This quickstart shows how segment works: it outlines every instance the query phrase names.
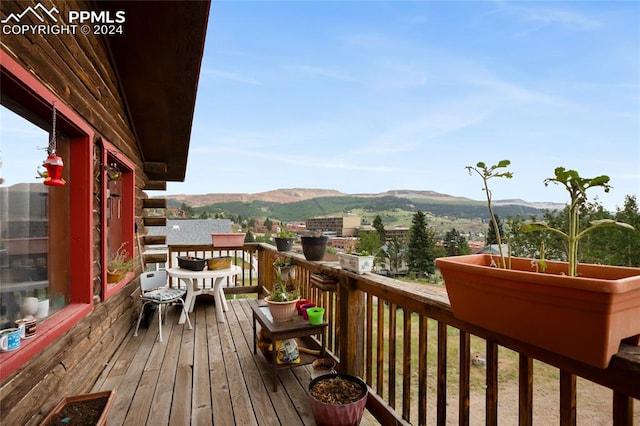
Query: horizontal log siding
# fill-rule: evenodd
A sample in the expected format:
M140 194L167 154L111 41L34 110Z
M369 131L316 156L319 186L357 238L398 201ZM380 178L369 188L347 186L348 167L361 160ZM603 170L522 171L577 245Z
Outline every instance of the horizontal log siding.
M0 384L0 402L3 424L34 424L64 396L87 392L129 331L137 314L138 303L133 296L139 288L136 279L105 302L100 301L101 280L100 177L97 173L94 178L94 263L93 268L94 310L60 339L48 347ZM136 197L139 201L147 196L142 192L146 179L133 134L129 127L115 72L111 66L104 40L93 34L83 36L71 35L43 36L26 33L20 36L4 36L0 38L2 49L26 69L31 70L41 82L92 127L96 136L94 169L100 171L100 145L96 138L104 138L119 149L134 165L136 173ZM92 2L72 0L62 1L26 1L4 0L0 4L4 17L11 13L20 13L27 7L42 3L47 9L55 5L64 17L70 10L93 10ZM141 224L142 205L136 203L136 216Z

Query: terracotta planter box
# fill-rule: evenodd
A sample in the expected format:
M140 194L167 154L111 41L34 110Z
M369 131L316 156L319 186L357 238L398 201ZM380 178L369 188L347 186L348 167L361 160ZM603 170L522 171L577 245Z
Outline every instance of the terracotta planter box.
M568 269L567 263L548 261L546 273L537 273L532 267L530 258L512 258L512 270L507 270L490 267L491 255L468 255L436 259L436 264L443 275L454 316L464 321L498 333L600 368L606 368L613 354L618 351L621 340L640 335L640 268L632 268L584 264L578 266L579 278L563 275Z
M246 233L212 233L212 243L214 247L232 248L243 247Z
M63 424L58 418L60 413L65 413L66 406L75 405L77 408L63 415L68 415L70 419L69 424L77 423L82 420L87 421L90 416L96 416L94 425L102 426L106 425L108 413L115 399L115 390L66 397L61 401L56 406L40 425L43 426ZM82 406L88 403L92 405L94 400L104 399L101 410L95 411L94 410L88 411ZM75 415L80 418L71 418Z
M346 270L354 272L359 274L363 274L372 270L373 266L374 256L361 256L352 254L338 253L339 262L341 267Z

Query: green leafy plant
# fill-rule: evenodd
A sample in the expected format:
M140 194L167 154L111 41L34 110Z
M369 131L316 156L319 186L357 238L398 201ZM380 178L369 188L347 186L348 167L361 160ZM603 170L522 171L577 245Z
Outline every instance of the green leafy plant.
M636 230L632 225L610 219L603 219L591 221L589 226L582 230L579 229L580 221L580 211L587 202L587 189L601 187L607 194L610 190L609 176L603 175L592 178L582 178L576 170L567 170L562 167L557 167L554 172L555 177L545 179L544 183L546 187L551 183L563 185L570 195L569 216L569 231L565 232L559 229L551 227L546 222L538 222L526 223L521 227L520 232L527 232L545 230L557 233L567 241L568 251L569 276L577 276L578 256L578 248L580 239L595 229L607 227L619 227L631 230Z
M275 259L273 263L273 265L276 269L290 267L294 265L293 259L291 257L283 256L278 254Z
M508 268L509 266L506 260L506 256L503 252L502 236L500 232L497 220L493 210L492 201L492 192L489 188L488 181L494 178L504 178L511 179L514 174L510 171L506 171L506 169L510 164L510 160L501 160L496 165L488 166L483 162L479 162L474 166L465 166L471 176L475 172L480 176L483 181L483 190L486 194L488 208L490 216L496 235L496 241L498 246L500 261L496 266L503 268Z
M112 274L117 274L130 271L133 269L134 263L134 259L129 257L128 252L124 249L126 242L121 244L115 254L110 257L107 264L107 271Z
M283 228L277 233L276 237L281 238L295 238L295 233L294 233Z
M283 278L282 272L280 267L276 268L277 277L277 281L273 288L269 297L269 300L275 302L284 302L296 300L300 295L299 291L292 281L286 282Z

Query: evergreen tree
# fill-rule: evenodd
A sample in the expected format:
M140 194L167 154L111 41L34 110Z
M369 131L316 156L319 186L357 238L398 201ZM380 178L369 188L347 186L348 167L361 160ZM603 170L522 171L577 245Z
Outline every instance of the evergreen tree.
M635 267L640 267L640 211L636 197L628 194L625 198L623 209L618 208L615 218L617 221L624 222L634 227L635 231L626 230L622 229L618 229L613 239L612 244L616 251L618 261L617 265Z
M376 215L373 222L373 226L374 228L377 232L379 236L379 241L383 244L386 240L386 235L383 222L381 217L379 216L381 215Z
M269 233L271 233L273 228L273 222L269 219L271 218L266 218L265 222L264 220L264 225L266 229Z
M493 221L490 221L489 224L487 235L485 242L486 245L498 244L498 240L496 231L494 225ZM503 224L501 220L497 214L495 214L495 219L498 226L498 230L501 236L505 235L503 228Z
M199 218L202 219L209 219L210 215L209 214L206 210L203 210L200 215Z
M387 243L387 256L389 260L390 264L390 271L397 273L402 265L405 255L405 244L401 239L395 236Z
M435 235L433 231L427 228L426 217L422 211L417 211L413 216L412 223L409 234L410 236L406 257L408 266L410 272L414 272L418 274L431 274L435 272Z
M455 256L469 254L472 252L467 241L465 237L460 234L454 227L446 233L443 244L446 256Z

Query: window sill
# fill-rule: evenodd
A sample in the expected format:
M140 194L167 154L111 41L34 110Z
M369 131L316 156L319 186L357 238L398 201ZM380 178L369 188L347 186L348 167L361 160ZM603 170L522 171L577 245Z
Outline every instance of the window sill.
M110 297L117 292L134 279L136 275L135 272L128 272L123 279L115 283L107 283L104 289L104 298L105 300ZM106 278L105 281L106 282Z
M8 377L30 360L35 357L47 347L70 329L91 312L93 304L71 304L51 316L45 320L37 324L36 333L34 337L29 339L22 339L20 343L20 348L10 352L4 352L0 353L0 364L3 366L0 370L0 382L4 381Z

